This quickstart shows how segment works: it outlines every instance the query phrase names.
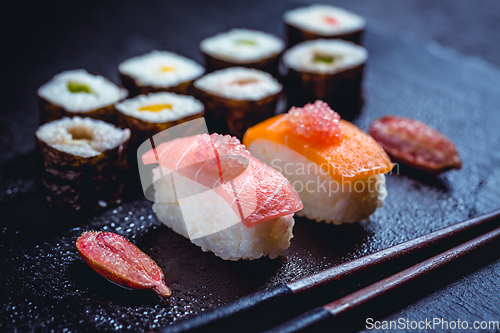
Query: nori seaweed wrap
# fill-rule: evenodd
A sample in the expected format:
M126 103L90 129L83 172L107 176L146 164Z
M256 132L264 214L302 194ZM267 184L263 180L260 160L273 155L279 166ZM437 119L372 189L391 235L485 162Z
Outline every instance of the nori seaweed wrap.
M204 56L207 72L238 66L253 68L268 72L277 78L278 74L278 69L279 57L284 49L284 42L276 36L265 32L246 29L232 29L232 30L207 38L200 43L200 49Z
M64 117L71 117L75 116L88 117L114 123L116 122L114 107L115 103L125 98L128 93L125 89L119 87L104 77L97 75L93 75L84 70L70 70L59 74L38 89L40 113L40 123L44 123Z
M360 45L366 25L364 18L341 8L327 5L317 4L306 7L302 7L291 10L284 14L284 19L286 28L287 42L288 48L305 41L323 38L340 39L350 41Z
M125 183L121 177L123 172L128 168L125 148L131 132L127 129L120 129L108 123L90 118L81 118L77 116L72 118L62 118L42 125L36 132L36 145L39 161L42 167L40 189L44 199L53 207L63 208L68 211L91 212L115 203L121 203Z
M282 90L282 85L269 74L258 70L241 67L233 67L210 73L195 81L194 86L194 95L205 105L207 126L210 132L227 133L241 139L248 128L274 115L279 96Z
M283 64L286 69L286 79L288 102L290 106L305 104L319 99L328 103L331 107L345 118L350 118L357 113L362 103L362 82L364 66L368 56L367 52L363 47L353 43L341 40L327 40L322 39L300 43L286 51L283 57Z
M131 97L143 94L158 92L171 92L181 94L187 94L191 85L192 81L203 75L205 71L203 67L196 62L172 52L155 50L149 53L131 58L123 62L119 66L119 73L122 84L128 90Z

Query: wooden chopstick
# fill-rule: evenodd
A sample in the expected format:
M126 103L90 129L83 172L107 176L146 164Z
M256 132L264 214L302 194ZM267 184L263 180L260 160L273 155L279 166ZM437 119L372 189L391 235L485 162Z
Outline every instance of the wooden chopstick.
M321 331L329 323L338 317L343 316L358 308L376 300L381 297L423 277L437 269L441 269L457 260L499 240L500 240L500 227L494 230L455 247L393 275L323 306L309 311L293 319L271 329L265 332L280 332L284 333L308 331L313 332Z
M226 330L236 330L240 332L252 332L259 331L272 327L336 298L340 297L372 282L366 280L375 278L380 279L401 270L463 242L486 232L498 226L500 221L500 209L450 226L377 252L333 267L288 283L282 283L275 286L240 298L235 301L201 313L162 328L158 329L159 332L185 332L206 331L211 329Z

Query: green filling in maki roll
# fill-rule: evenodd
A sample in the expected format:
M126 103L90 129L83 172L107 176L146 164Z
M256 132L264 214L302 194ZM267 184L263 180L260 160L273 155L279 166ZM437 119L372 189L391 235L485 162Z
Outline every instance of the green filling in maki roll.
M254 40L246 39L237 39L236 41L235 39L235 44L242 45L244 45L253 46L257 44Z
M315 54L313 61L319 63L329 64L333 64L339 57L334 55L318 54Z
M92 92L91 88L86 84L75 81L68 81L67 86L68 90L72 93L84 93L91 94Z

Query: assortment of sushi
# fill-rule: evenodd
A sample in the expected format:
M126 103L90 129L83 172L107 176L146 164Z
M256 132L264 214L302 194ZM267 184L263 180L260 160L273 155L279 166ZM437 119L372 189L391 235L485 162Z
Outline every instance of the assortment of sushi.
M36 131L37 149L41 167L41 191L48 204L80 212L92 211L121 202L124 185L122 174L136 157L153 172L148 174L153 188L153 210L160 221L201 248L225 260L256 259L265 256L275 258L288 248L293 234L294 214L319 222L338 224L365 220L384 204L386 196L385 176L394 166L384 148L397 160L430 172L441 172L462 165L457 150L447 138L424 124L408 119L385 118L375 122L370 129L371 136L344 119L351 109L361 104L361 84L368 53L360 43L366 24L362 17L342 9L326 5L314 5L289 11L284 14L288 49L279 37L265 32L246 29L233 29L205 39L199 45L205 60L205 68L196 62L173 52L157 50L125 60L117 66L123 89L102 76L90 74L84 70L72 70L60 73L38 89L42 125ZM164 297L171 294L159 269L150 258L120 236L108 233L90 232L79 238L77 245L82 257L99 273L118 283L140 289L151 288ZM125 264L128 268L107 267L109 260L131 264L129 255L148 263L149 273L141 265ZM283 92L288 96L289 112L276 115L276 109ZM203 130L187 131L182 126L202 120ZM100 251L118 242L127 252ZM143 282L132 278L140 271L146 277ZM165 133L182 127L173 137ZM158 137L165 140L151 145Z

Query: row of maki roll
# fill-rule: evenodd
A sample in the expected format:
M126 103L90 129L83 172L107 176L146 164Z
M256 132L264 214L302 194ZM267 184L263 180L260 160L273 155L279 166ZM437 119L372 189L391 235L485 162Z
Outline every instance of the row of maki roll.
M209 130L225 133L242 138L247 128L256 124L274 115L280 94L283 86L270 74L259 70L242 67L233 67L207 74L194 82L194 95L206 106L206 117Z
M36 132L36 145L39 162L41 166L41 191L45 200L52 206L65 208L71 211L90 212L121 201L124 188L124 184L121 173L127 169L126 146L130 137L130 130L118 128L101 120L76 116L72 118L64 117L41 125Z
M340 39L350 41L361 45L362 36L366 27L366 22L364 18L344 9L328 5L317 4L306 7L302 7L291 10L285 13L283 18L285 23L286 29L288 47L292 46L305 41L325 38L332 39Z
M109 80L99 75L93 75L82 69L79 70L69 70L56 75L48 82L40 87L38 91L41 123L45 123L59 118L76 116L92 118L110 122L115 122L114 104L127 97L128 93L125 89L119 87Z
M245 29L233 29L229 31L217 34L202 41L200 45L200 49L205 59L205 65L208 72L236 66L240 66L262 70L270 73L276 77L278 74L279 55L283 52L285 45L283 41L275 35L260 31Z

